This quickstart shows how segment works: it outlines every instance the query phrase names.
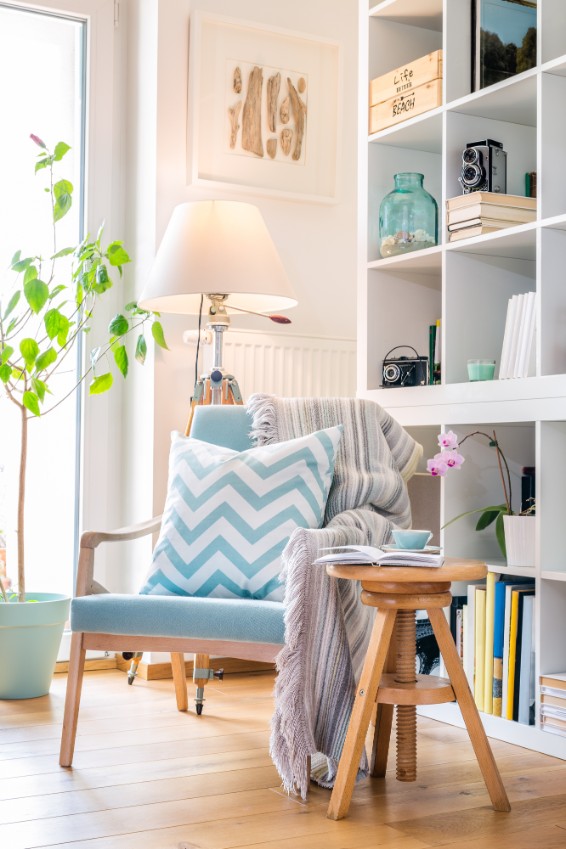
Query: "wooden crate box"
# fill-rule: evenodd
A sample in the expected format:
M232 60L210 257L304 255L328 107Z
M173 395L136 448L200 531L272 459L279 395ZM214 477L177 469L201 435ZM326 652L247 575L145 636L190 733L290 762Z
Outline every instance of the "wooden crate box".
M440 106L442 102L442 79L437 79L420 86L405 94L396 96L374 106L370 107L369 126L369 133L374 133Z
M443 78L443 54L441 48L378 77L370 81L369 105L373 106L399 95L406 94L428 82Z

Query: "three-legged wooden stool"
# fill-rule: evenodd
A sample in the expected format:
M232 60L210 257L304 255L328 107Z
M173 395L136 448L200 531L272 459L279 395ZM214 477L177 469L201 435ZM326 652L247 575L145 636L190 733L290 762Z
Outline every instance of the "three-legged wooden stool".
M441 568L339 565L327 566L327 572L332 577L362 581L362 603L378 608L328 809L328 817L337 821L347 815L374 703L377 702L377 715L370 773L375 776L385 776L393 714L393 706L397 704L397 780L416 781L416 706L457 700L494 808L499 811L510 811L510 805L449 627L442 609L451 603L450 585L452 581L467 581L481 579L487 574L487 565L478 561L446 559ZM450 679L416 674L416 610L426 610Z

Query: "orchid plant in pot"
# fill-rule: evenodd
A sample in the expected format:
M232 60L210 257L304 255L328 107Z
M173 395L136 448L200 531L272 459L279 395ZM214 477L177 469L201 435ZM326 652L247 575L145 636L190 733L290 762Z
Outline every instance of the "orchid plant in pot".
M495 450L503 497L501 503L473 509L460 514L445 523L444 528L467 515L480 514L475 529L480 532L493 525L497 541L503 557L507 559L508 565L534 565L534 523L528 527L528 538L533 540L520 555L515 554L515 548L511 542L511 528L516 526L515 519L534 515L534 502L524 511L516 515L512 508L512 479L508 463L499 443L495 431L490 434L483 431L474 431L459 441L457 434L451 431L439 434L438 439L440 452L427 461L427 470L432 476L443 477L452 469L460 470L465 460L459 449L468 439L479 436L487 441L489 446Z
M135 359L143 364L147 353L146 327L150 328L155 344L167 348L158 314L140 309L135 302L128 303L111 321L103 342L92 349L89 361L80 368L71 386L66 379L61 388L61 375L73 369L72 355L80 338L89 332L100 304L113 285L112 275L122 277L123 266L131 260L122 242L117 240L104 244L102 226L94 238L89 235L73 246L58 244L59 224L72 207L73 185L65 178L56 178L55 173L70 147L61 141L51 151L37 135L30 137L39 150L34 170L38 178L47 177L44 195L52 237L49 255L15 252L10 265L13 276L7 291L0 291L0 394L18 410L20 425L19 464L17 500L17 593L8 595L0 577L0 631L4 636L15 618L24 615L38 621L44 618L44 605L6 603L44 600L41 593L26 593L25 527L26 483L29 426L41 420L88 382L91 396L110 390L114 380L113 371L127 377L130 359L125 342L128 337L135 337ZM7 678L6 660L14 654L13 638L7 646L1 646L0 698L13 698ZM60 638L68 607L68 599L57 615L62 618ZM35 651L25 660L26 677L30 678L29 659L37 660ZM41 695L29 688L22 688L29 695Z

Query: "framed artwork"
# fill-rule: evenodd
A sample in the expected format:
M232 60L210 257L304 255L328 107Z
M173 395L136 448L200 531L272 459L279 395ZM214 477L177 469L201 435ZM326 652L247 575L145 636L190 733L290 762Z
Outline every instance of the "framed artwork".
M333 202L336 198L336 173L339 106L340 50L336 43L280 29L275 29L196 11L191 18L189 72L189 183L200 185L217 184L222 187L321 202Z
M537 17L537 0L472 0L472 90L477 90L501 81L534 67L536 63Z

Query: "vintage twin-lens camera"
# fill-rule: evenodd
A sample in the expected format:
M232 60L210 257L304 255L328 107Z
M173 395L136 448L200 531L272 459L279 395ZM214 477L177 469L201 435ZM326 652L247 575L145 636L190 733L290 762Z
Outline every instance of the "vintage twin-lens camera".
M382 385L384 388L393 387L401 387L425 385L428 383L428 357L423 357L418 355L416 350L410 346L400 345L390 350L383 361L382 368ZM391 354L399 348L408 348L414 352L415 357L402 356L390 358Z
M459 181L465 194L477 191L484 191L500 193L506 193L506 164L507 154L503 149L503 145L495 140L487 139L479 142L468 143L462 154L462 167Z

